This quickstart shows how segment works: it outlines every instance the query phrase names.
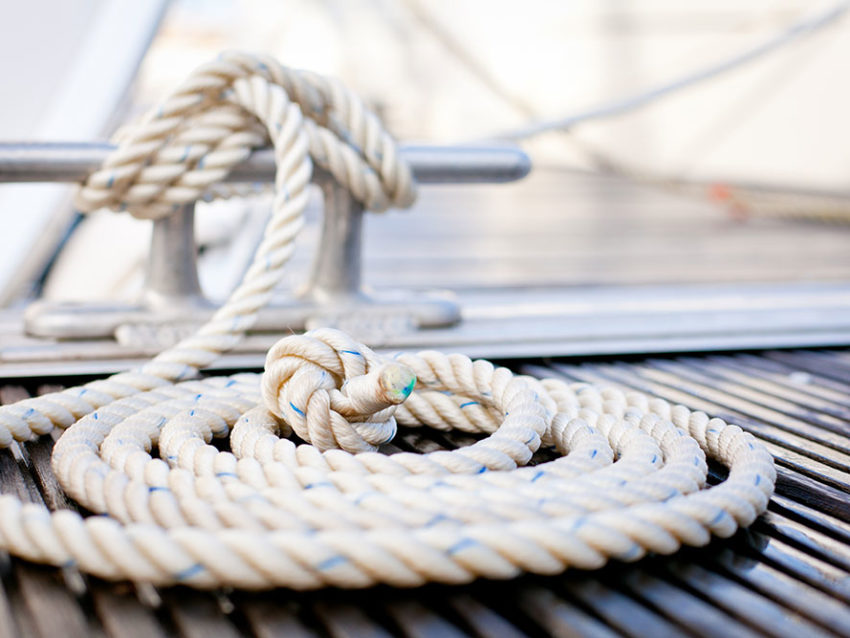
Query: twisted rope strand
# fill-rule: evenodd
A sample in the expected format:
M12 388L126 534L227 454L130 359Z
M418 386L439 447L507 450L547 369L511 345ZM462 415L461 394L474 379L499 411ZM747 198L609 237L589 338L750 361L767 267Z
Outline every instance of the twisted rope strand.
M485 361L427 351L386 360L338 330L321 329L283 339L268 352L265 373L194 379L198 370L235 343L250 326L280 276L301 226L312 159L341 179L367 206L405 205L413 199L412 181L390 138L359 100L336 82L285 68L266 58L229 54L197 71L154 114L124 134L121 146L81 189L78 201L84 209L108 205L153 219L202 194L266 137L273 144L278 164L273 214L251 267L227 303L199 331L135 371L0 408L0 446L65 428L53 451L52 468L65 493L99 516L87 518L0 495L0 548L32 561L69 566L106 578L201 587L363 587L378 583L415 587L430 581L461 584L478 577L509 578L523 572L554 574L570 567L596 568L611 558L634 561L649 552L674 553L682 544L701 545L751 523L766 507L775 483L774 463L766 448L736 426L639 394L519 376ZM483 437L465 448L421 454L380 454L377 448L394 437L397 424L470 432ZM706 455L730 467L727 481L706 489ZM554 461L527 466L540 446L551 446L562 455ZM211 440L230 436L230 452L221 452Z

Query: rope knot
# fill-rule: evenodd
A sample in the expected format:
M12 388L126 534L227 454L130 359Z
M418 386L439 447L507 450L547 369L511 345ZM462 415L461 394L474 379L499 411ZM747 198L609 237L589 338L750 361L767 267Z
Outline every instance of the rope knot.
M193 202L210 192L227 193L233 190L215 186L238 164L247 158L252 149L270 144L275 148L278 167L276 189L282 202L299 199L312 171L308 156L349 190L368 210L381 211L393 206L408 207L414 202L416 192L412 174L388 132L357 95L336 80L286 67L269 57L230 52L196 70L191 77L154 110L139 121L121 131L117 140L119 147L110 154L100 169L92 173L75 196L75 206L84 213L103 208L122 209L139 218L158 219L174 213L183 205Z
M416 383L416 376L407 366L394 362L386 362L371 350L340 331L325 328L282 339L269 350L261 385L264 402L269 411L292 428L298 436L322 450L340 448L349 452L373 451L378 446L391 440L396 432L395 410L411 393Z

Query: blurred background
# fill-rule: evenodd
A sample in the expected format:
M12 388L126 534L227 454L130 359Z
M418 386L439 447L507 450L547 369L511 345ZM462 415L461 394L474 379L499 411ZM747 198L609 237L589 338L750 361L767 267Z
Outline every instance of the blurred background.
M447 142L472 140L523 127L526 122L559 118L645 91L714 64L772 38L798 21L839 5L808 0L549 0L527 0L522 3L486 0L176 0L168 12L138 76L137 95L153 100L178 83L191 69L225 48L266 51L288 64L338 76L376 105L399 138ZM820 31L717 78L688 88L629 115L584 123L569 135L550 135L527 143L536 160L591 167L593 153L665 175L726 178L845 189L850 169L850 128L845 123L850 107L850 89L842 79L850 76L850 20L841 18Z
M783 256L798 243L795 226L785 226L784 244L769 242L756 221L747 234L726 224L728 212L776 212L827 219L830 224L850 218L847 202L850 167L850 87L850 22L847 3L776 0L526 0L522 3L494 0L163 0L140 3L127 0L37 0L5 6L0 45L5 98L0 104L0 140L106 140L117 126L153 105L197 66L228 48L269 53L289 65L338 76L363 96L400 140L447 144L496 139L516 141L532 156L537 171L562 171L561 176L612 173L636 185L658 186L685 199L645 203L652 213L630 231L668 233L675 218L702 221L721 239L738 236L741 254L752 253L760 268L733 265L726 252L707 253L698 280L777 279L789 272ZM0 288L7 303L22 291L19 280L43 275L46 250L67 235L67 213L56 221L55 209L67 210L67 186L15 185L0 188L0 206L11 229L0 245ZM148 231L114 215L91 226L91 236L114 238L94 256L85 239L69 243L84 271L47 289L72 298L132 293L140 283ZM583 220L595 230L581 244L603 247L617 215L605 221L613 200L640 199L635 193L588 196L586 188L575 201L568 190L550 195L564 208L557 220L565 235L576 230L564 219ZM804 225L810 252L798 255L797 264L815 264L799 276L806 280L844 278L845 231ZM226 212L201 214L198 233L214 244L240 223ZM599 284L592 265L600 256L591 254L554 284ZM238 267L221 284L222 270L209 258L205 284L220 298L235 281ZM655 269L640 281L668 281L679 253L666 260L653 253ZM525 136L538 124L579 115L568 130ZM608 106L632 102L639 107L600 118ZM497 194L482 192L471 206L484 206ZM686 232L690 239L704 230L697 224ZM686 87L649 100L679 83ZM631 268L622 266L624 282Z

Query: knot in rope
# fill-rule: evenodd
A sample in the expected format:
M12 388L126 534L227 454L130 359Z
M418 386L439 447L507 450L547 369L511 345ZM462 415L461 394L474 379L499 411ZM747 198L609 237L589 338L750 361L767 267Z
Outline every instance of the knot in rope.
M117 139L118 148L110 154L100 169L91 174L75 197L75 206L84 213L101 208L125 210L140 218L155 219L170 215L184 205L198 200L256 148L272 143L278 156L278 197L294 197L310 176L309 156L350 191L368 210L381 211L391 206L406 207L414 203L415 191L410 169L400 158L395 144L378 119L353 92L336 80L289 68L268 57L230 52L196 70L171 96L139 122L123 129ZM286 183L297 176L293 185Z
M396 434L395 408L410 395L416 382L415 374L406 366L393 362L384 362L371 350L340 331L329 329L320 329L303 336L292 336L282 339L268 352L261 384L263 399L268 410L295 430L298 436L323 451L337 447L349 452L372 451L378 446L391 440Z

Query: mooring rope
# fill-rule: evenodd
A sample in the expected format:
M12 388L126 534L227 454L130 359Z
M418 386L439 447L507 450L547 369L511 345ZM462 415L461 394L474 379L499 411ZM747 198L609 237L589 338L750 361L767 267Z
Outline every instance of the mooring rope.
M200 196L256 145L272 142L278 162L274 208L264 239L241 285L201 330L136 370L0 408L0 444L6 446L65 428L54 448L51 467L65 492L97 517L25 503L11 495L0 496L0 547L27 560L75 568L104 578L203 587L363 587L378 583L413 587L427 582L464 583L479 577L508 578L524 572L554 575L570 567L597 568L611 558L632 561L650 552L670 554L683 544L705 545L712 535L729 536L764 512L776 481L773 460L766 448L741 428L653 397L552 379L538 380L459 355L425 352L384 359L340 331L324 329L282 339L268 352L265 373L197 379L197 371L233 345L253 322L279 278L301 224L313 158L372 210L413 202L413 182L392 141L358 99L336 82L286 68L266 58L231 53L200 69L150 117L124 137L118 150L83 186L77 202L85 209L108 206L155 219ZM376 448L394 438L397 423L487 435L472 445L452 451L382 454ZM716 486L706 487L706 454L729 468L728 478ZM540 446L553 447L561 456L549 462L528 466ZM230 451L219 451L211 439L230 436Z

